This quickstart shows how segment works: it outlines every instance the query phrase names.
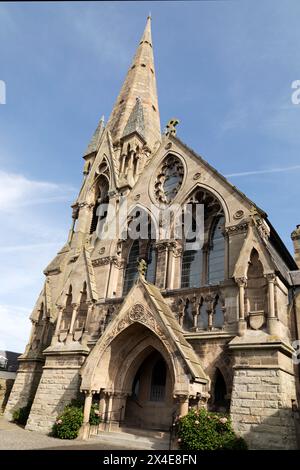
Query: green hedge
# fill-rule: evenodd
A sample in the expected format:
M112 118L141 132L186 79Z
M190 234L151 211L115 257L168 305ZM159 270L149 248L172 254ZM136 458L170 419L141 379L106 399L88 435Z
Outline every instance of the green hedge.
M52 430L52 436L62 439L75 439L78 435L80 428L83 423L83 404L81 401L77 401L73 400L70 405L66 406L62 414L57 418ZM91 408L90 418L89 423L92 425L98 425L100 422L99 413L97 404L93 404Z
M176 426L177 438L180 449L187 450L246 450L247 446L245 442L242 438L236 436L232 428L231 422L229 417L224 415L208 412L204 409L192 410L185 416L179 419Z

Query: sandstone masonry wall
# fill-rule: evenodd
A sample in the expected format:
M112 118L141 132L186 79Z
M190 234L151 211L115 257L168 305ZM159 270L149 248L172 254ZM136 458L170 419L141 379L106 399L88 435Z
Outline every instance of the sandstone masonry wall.
M43 363L35 360L31 360L29 361L24 361L20 362L19 368L17 374L5 411L4 415L6 419L11 420L13 411L26 406L33 401L41 376Z
M295 394L295 381L292 375L281 370L254 368L246 370L235 370L232 395L231 408L231 415L235 431L244 437L248 444L250 449L297 449L294 417L291 407L291 401Z
M27 424L26 429L40 432L41 433L46 433L50 432L57 417L63 410L66 405L70 403L72 399L78 399L80 382L79 370L82 364L82 360L81 356L49 356L46 361L40 383L38 387Z

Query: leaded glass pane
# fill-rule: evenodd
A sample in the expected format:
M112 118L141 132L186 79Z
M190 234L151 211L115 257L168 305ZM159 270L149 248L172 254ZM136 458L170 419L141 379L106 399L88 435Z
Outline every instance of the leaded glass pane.
M129 254L127 266L126 266L124 282L123 295L127 294L129 290L130 290L138 276L138 270L139 248L139 240L135 240L132 246Z
M155 247L151 244L148 254L148 262L147 267L146 280L149 282L153 284L155 284L156 276L156 252Z
M212 233L211 242L211 247L209 253L208 278L208 284L217 284L224 280L225 249L224 228L224 217L220 217L215 225Z
M182 288L187 287L201 287L202 265L202 260L203 256L201 250L185 250L183 254L182 264L181 285Z

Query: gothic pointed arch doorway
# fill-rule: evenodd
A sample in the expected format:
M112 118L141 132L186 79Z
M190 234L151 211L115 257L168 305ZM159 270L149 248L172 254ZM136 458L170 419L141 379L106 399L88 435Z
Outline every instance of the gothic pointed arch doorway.
M161 353L152 347L148 347L141 355L138 362L133 366L133 370L128 372L132 383L131 388L131 392L127 397L125 406L124 425L148 429L166 430L169 429L172 421L172 415L176 409L172 392L173 388L172 383L172 378L167 364ZM135 369L139 363L138 370Z

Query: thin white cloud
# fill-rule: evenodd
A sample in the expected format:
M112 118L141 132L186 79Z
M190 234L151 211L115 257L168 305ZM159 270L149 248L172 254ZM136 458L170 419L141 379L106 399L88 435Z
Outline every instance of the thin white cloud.
M288 172L289 171L300 170L300 165L296 165L296 166L287 167L283 168L277 168L261 170L256 170L243 172L228 174L224 176L226 177L234 177L247 176L263 174L274 173Z
M16 209L21 206L28 205L32 205L53 202L59 200L71 199L74 192L73 188L67 185L60 185L55 183L42 181L31 180L20 174L10 173L0 170L0 211L9 212Z
M1 326L0 333L0 350L8 350L18 352L23 352L29 337L31 325L29 318L28 318L31 312L30 308L26 308L14 305L4 304L0 304L0 322Z
M62 241L60 242L52 242L44 243L28 244L24 244L9 246L1 246L0 249L0 253L6 253L20 251L24 252L25 251L30 251L39 250L43 248L56 247L57 249L61 247L62 246L64 242Z

